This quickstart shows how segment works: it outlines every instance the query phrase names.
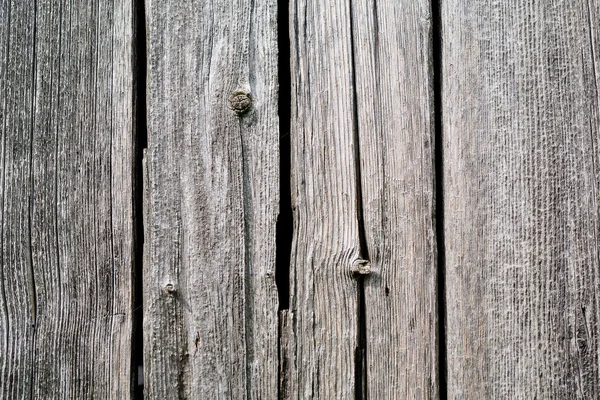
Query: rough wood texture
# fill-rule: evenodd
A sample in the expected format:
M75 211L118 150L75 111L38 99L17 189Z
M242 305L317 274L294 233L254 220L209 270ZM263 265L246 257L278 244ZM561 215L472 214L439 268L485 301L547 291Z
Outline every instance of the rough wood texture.
M349 2L342 0L327 2L312 0L292 0L290 7L291 66L291 135L292 205L294 213L294 235L291 259L290 285L295 347L292 376L297 384L297 391L291 398L345 399L354 398L355 382L354 358L357 345L357 284L350 271L360 255L357 200L355 144L354 94L352 76L351 22Z
M600 158L598 97L599 5L598 1L531 1L448 0L442 2L443 42L443 101L447 300L448 398L455 399L584 399L599 398L599 287L598 229Z
M0 4L0 124L1 139L0 306L0 398L5 399L113 399L130 397L132 230L132 17L131 2L13 1L2 0Z
M280 313L280 326L279 333L280 337L279 341L280 345L279 350L279 394L278 399L287 400L291 400L297 392L296 386L296 382L292 373L294 369L290 366L293 361L294 348L293 315L287 310L282 310Z
M367 377L368 399L436 399L438 395L437 315L436 260L434 215L433 106L431 30L431 11L429 1L387 0L363 0L353 2L354 52L361 168L363 213L368 254L371 264L371 273L365 282L367 349Z
M196 398L217 399L273 399L277 397L278 375L278 304L275 280L275 231L279 199L278 150L276 1L190 1L146 0L148 43L148 134L144 277L145 395L152 399ZM247 112L238 115L232 108L243 111L243 97L231 98L238 90L251 93L253 104Z
M312 1L296 0L290 6L292 54L292 199L295 221L291 279L293 327L296 343L294 381L299 386L292 398L352 398L357 390L364 390L353 371L355 349L360 346L357 286L351 272L361 257L371 257L372 274L365 281L367 362L367 389L369 398L438 398L435 242L433 216L433 173L430 10L429 3L359 1L354 4L342 1L324 4ZM360 244L361 213L363 213L366 243Z

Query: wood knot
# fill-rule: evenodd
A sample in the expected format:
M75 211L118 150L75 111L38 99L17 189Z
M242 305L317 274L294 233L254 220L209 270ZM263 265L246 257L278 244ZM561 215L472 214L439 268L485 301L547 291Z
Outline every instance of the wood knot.
M174 285L170 283L166 285L165 284L164 290L167 294L171 295L175 293L176 290Z
M247 113L252 107L253 101L252 97L250 93L242 90L238 90L233 92L229 98L230 107L236 114L241 115Z
M369 261L361 259L356 259L353 263L351 271L353 275L357 275L362 276L369 275L371 272L371 265Z

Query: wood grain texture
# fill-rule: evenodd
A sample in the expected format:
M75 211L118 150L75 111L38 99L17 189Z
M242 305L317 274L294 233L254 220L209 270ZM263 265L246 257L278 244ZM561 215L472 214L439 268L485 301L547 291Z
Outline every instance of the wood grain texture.
M0 128L1 135L0 310L0 399L39 399L130 398L132 271L132 167L133 163L132 106L132 13L130 1L19 1L1 0L0 5Z
M278 150L276 0L192 1L146 0L148 40L148 137L145 221L144 295L145 397L152 399L198 398L215 399L273 399L277 397L278 378L278 303L275 279L275 230L279 204ZM250 92L254 106L247 112L238 116L230 107L230 96L238 90Z
M280 320L280 324L279 333L280 337L279 342L279 392L278 399L286 400L291 399L297 392L296 385L297 383L293 374L294 369L291 364L294 358L295 345L293 327L293 314L291 314L289 310L283 310L279 312Z
M447 298L448 397L452 399L590 399L599 397L599 297L598 218L600 191L598 85L599 2L590 0L541 2L529 1L450 0L442 2L444 173Z
M433 95L430 1L361 0L353 3L354 52L362 186L362 198L366 240L372 272L365 282L367 352L367 377L368 399L438 399L438 386L436 245L434 220Z
M357 346L357 284L351 273L353 265L360 257L357 198L357 180L352 53L350 8L349 2L342 0L323 2L312 0L291 0L290 7L291 68L291 171L292 206L294 214L294 235L292 247L290 281L291 298L290 306L295 344L291 374L298 390L290 398L305 399L354 399L355 381L354 357Z

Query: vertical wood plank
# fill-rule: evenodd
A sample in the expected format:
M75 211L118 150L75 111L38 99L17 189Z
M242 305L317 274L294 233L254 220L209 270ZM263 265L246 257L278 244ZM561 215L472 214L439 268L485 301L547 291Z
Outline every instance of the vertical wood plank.
M148 39L148 137L144 277L145 394L147 398L273 399L277 397L278 369L278 304L275 280L275 230L279 204L278 150L276 0L192 1L148 0L146 4ZM249 92L253 103L246 113L235 114L231 95Z
M325 2L310 0L291 0L290 7L291 66L291 134L292 206L294 214L294 234L291 259L290 287L295 349L292 377L297 384L297 391L291 398L345 399L354 398L355 384L355 352L357 348L357 285L351 273L352 266L360 256L358 223L354 101L351 35L350 2L343 0Z
M133 157L132 112L132 13L130 1L39 1L29 2L3 0L0 4L0 126L1 133L0 310L0 398L12 399L95 398L130 398L130 386L133 225L132 210Z
M599 2L586 0L542 2L530 1L449 0L442 2L443 36L443 101L445 202L447 278L448 398L572 399L599 397L599 287L598 231L599 175L598 49Z
M368 399L438 399L437 304L437 278L434 216L433 99L433 79L431 37L431 10L429 1L362 0L353 2L354 51L362 186L362 196L366 241L372 273L365 279Z

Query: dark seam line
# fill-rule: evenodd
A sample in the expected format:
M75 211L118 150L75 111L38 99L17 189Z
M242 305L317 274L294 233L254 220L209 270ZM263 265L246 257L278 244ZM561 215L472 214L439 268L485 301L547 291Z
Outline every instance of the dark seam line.
M36 0L34 3L33 22L32 77L31 115L29 159L30 188L31 192L29 196L28 215L28 263L30 278L31 324L33 329L32 338L30 381L30 399L33 399L34 383L34 379L36 372L35 368L37 325L37 292L35 278L35 273L33 264L32 231L32 216L34 204L34 184L33 147L35 124L35 99L36 101L37 58L37 9L38 5Z
M598 111L598 75L596 71L596 56L594 46L594 31L592 21L592 9L590 5L590 0L587 0L587 10L590 48L592 56L592 71L594 86L594 91L596 102L596 108ZM595 156L596 152L594 141L595 134L593 130L593 121L589 118L590 130L589 128L592 159L592 164L595 171L597 167L596 158ZM593 185L593 197L597 199L597 186ZM598 304L597 294L594 290L594 300L595 304ZM596 253L596 260L600 265L600 254ZM596 245L598 244L597 231L595 236ZM582 65L585 65L583 58L583 52L582 55ZM595 268L594 275L597 276L597 271ZM595 397L598 397L595 391Z
M446 319L446 301L445 250L444 221L444 196L443 151L442 102L442 53L441 0L432 0L431 7L432 21L431 42L432 50L433 98L434 158L435 179L434 184L435 202L434 219L436 239L437 259L437 291L438 325L438 361L439 395L440 400L445 400L447 396L447 386L446 331L445 327Z
M144 398L143 375L144 332L143 327L143 251L145 243L144 236L144 178L144 169L143 164L144 150L148 145L147 130L146 87L147 62L146 45L146 25L145 4L144 0L134 0L133 7L133 47L132 51L133 85L133 133L132 131L134 149L132 190L133 222L133 275L132 322L131 371L132 395L133 399L140 400Z
M364 212L362 190L362 183L360 149L360 143L358 113L358 105L356 70L354 28L352 0L349 3L350 27L350 47L352 74L353 106L353 132L355 159L356 175L356 193L357 213L359 244L359 256L364 260L369 261L369 256L364 221ZM357 400L367 400L367 346L365 290L365 276L360 274L354 274L357 281L357 346L355 356L355 396Z
M288 11L289 7L289 0L278 0L278 42L279 46L278 63L279 88L278 95L279 139L279 150L280 200L276 231L276 280L279 298L279 310L289 309L290 286L289 282L290 274L290 262L293 231L293 220L291 200L291 186L290 182L291 160L290 135L291 87L289 21Z
M285 399L289 394L285 392L282 381L285 373L284 368L290 368L282 358L281 350L282 330L282 310L288 310L290 305L290 278L291 254L293 235L293 214L291 200L291 144L290 140L291 112L291 72L289 24L289 0L278 0L277 23L278 58L278 103L279 137L279 210L276 225L276 267L275 276L279 302L278 311L278 335L277 346L278 358L277 399Z

